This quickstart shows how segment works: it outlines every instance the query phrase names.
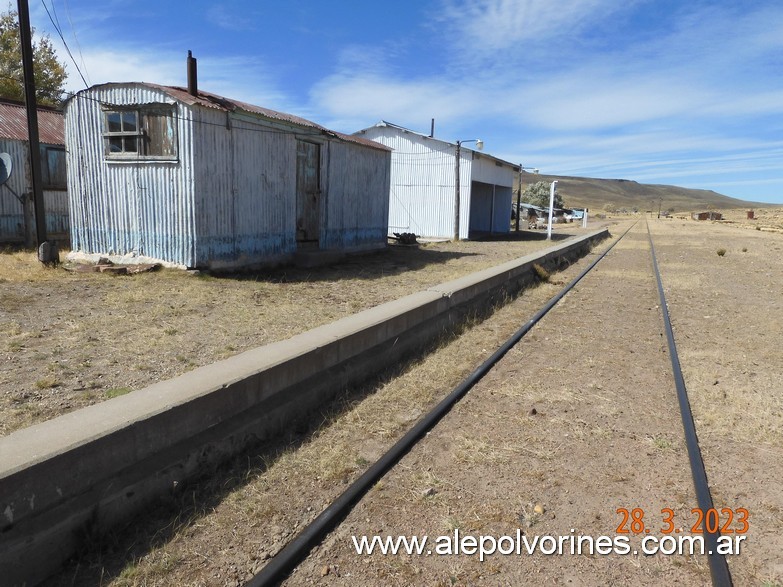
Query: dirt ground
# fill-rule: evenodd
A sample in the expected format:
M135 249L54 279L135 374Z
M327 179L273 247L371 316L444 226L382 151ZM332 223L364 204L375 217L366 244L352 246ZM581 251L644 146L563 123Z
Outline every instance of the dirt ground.
M662 536L663 508L671 508L677 528L690 535L696 506L643 218L624 239L418 446L363 499L348 517L287 581L288 585L505 585L707 584L710 576L704 557L679 555L494 555L481 562L476 555L356 555L351 536L413 536L470 535L581 536L616 536L624 509L640 508L653 535ZM182 491L139 522L108 537L49 583L53 585L239 585L250 577L416 421L590 261L592 255L524 294L432 353L335 405L313 431L285 439ZM716 508L749 511L749 528L739 556L728 557L735 585L783 585L783 493L778 480L783 477L783 355L780 344L783 295L783 237L775 230L742 230L742 224L650 219L680 357ZM612 229L615 237L633 222L629 219ZM630 544L638 548L642 536L631 533Z
M131 391L264 344L280 340L356 312L549 246L543 232L524 231L503 241L472 241L433 243L415 247L392 246L384 252L352 258L336 265L312 269L289 268L238 276L216 277L169 270L127 276L77 273L40 266L33 253L0 251L0 380L0 437L21 428ZM575 224L556 227L556 238L587 232Z
M469 396L366 500L286 584L416 584L419 576L436 585L509 585L532 584L606 585L707 584L710 576L702 556L493 556L482 564L476 556L358 556L353 548L351 536L449 535L457 528L470 535L510 536L521 527L527 536L614 535L620 519L617 508L641 508L655 529L662 528L661 509L671 507L685 534L693 523L695 503L653 277L651 273L646 231L640 224ZM725 226L659 221L651 223L671 312L716 507L750 511L750 529L741 556L729 557L735 585L779 585L783 579L783 543L777 533L783 522L783 494L777 481L783 473L783 396L780 385L783 363L779 342L783 242L761 234L742 234Z

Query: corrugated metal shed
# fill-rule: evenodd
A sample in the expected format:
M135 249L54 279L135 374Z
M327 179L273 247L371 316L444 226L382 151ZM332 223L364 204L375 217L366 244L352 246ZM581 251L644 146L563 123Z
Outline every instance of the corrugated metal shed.
M382 120L377 124L354 134L380 143L392 148L392 174L389 203L389 232L410 232L427 237L454 238L454 203L456 191L455 184L456 144L428 136ZM462 145L460 161L460 238L467 238L471 232L509 232L514 177L520 168L514 164Z
M192 188L194 181L192 164L181 164L191 159L188 147L191 143L191 111L179 107L176 111L176 132L182 148L178 154L179 160L138 161L126 160L107 161L104 150L103 127L103 109L105 104L148 104L169 101L173 107L174 101L158 89L142 86L106 85L81 91L66 104L66 140L68 147L69 195L71 206L71 246L74 251L112 255L147 256L183 266L194 266L195 251Z
M201 91L194 97L183 88L144 83L102 84L77 93L66 105L66 138L69 149L69 168L75 171L69 184L74 215L73 248L89 254L110 254L149 257L185 267L231 267L285 262L304 246L317 250L378 248L386 245L390 149L373 142L335 132L307 120ZM107 113L137 111L141 121L145 107L168 108L171 113L170 140L177 152L169 157L119 156L108 152ZM311 212L317 223L316 234L305 242L300 233L299 187L297 182L298 148L303 142L311 146L311 151L319 155L318 167L311 171L319 184Z
M28 141L27 117L24 103L4 99L0 99L0 138L22 141ZM65 145L63 112L52 108L38 107L39 142L55 145Z
M23 242L28 239L33 244L35 227L30 174L28 136L26 109L23 103L0 98L0 152L8 153L12 161L12 173L7 183L0 187L0 242ZM54 156L49 161L47 146L61 151L64 147L64 119L61 111L43 107L38 109L40 142L43 146L42 165L44 172L55 171L57 160ZM69 215L67 194L63 186L46 185L46 176L43 194L46 211L47 233L58 239L65 237L69 231ZM28 205L26 211L23 201L26 197Z

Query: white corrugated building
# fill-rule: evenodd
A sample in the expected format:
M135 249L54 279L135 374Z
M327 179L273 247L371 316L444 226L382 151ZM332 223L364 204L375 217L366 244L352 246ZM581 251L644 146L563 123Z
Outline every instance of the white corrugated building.
M35 245L35 226L34 207L29 156L29 146L26 109L24 103L3 99L0 102L0 153L8 153L11 163L11 172L6 183L0 186L0 242L24 242L28 245ZM66 169L63 130L64 126L63 115L59 110L42 106L38 110L38 120L42 179L47 235L53 239L61 240L68 237L68 201L66 189Z
M456 144L428 136L382 120L374 126L358 131L355 135L370 139L393 149L389 209L389 233L412 232L419 236L453 238L455 233L456 155ZM519 166L462 145L460 149L460 194L459 233L460 238L489 233L506 233L510 231L513 185Z
M386 246L391 152L382 145L350 135L339 134L301 118L200 91L194 85L185 88L143 83L108 83L83 90L68 100L65 110L68 157L72 250L78 255L151 259L186 268L227 268L278 264L292 261L298 251L367 251Z

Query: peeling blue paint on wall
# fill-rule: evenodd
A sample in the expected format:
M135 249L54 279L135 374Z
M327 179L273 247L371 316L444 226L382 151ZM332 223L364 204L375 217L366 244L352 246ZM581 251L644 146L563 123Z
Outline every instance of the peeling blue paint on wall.
M0 234L14 238L23 238L24 234L23 218L22 215L2 215L0 218Z
M332 249L354 247L363 247L375 245L380 246L384 246L387 241L387 225L377 227L365 227L359 228L326 230L321 242L321 249Z
M268 257L279 257L284 255L293 254L296 250L296 242L293 234L278 233L274 234L209 237L199 237L196 244L197 266L206 266L215 261L229 263L240 258L247 259L257 257L259 263Z
M23 240L25 232L24 227L24 218L22 214L11 214L9 215L0 215L0 235L2 235L2 239L16 239ZM69 216L66 214L52 214L46 213L46 225L47 233L58 234L67 234L69 231Z

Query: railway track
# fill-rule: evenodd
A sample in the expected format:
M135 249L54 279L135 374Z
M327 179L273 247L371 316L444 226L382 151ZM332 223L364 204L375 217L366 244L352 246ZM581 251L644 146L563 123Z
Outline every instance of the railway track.
M284 580L324 537L338 526L362 497L449 413L451 409L507 355L562 299L612 251L638 223L634 223L615 241L559 292L554 296L485 361L434 408L424 416L387 452L378 460L367 468L366 472L350 486L276 555L246 585L254 587L278 584ZM658 267L652 236L647 228L652 267L657 285L661 311L684 433L698 506L703 513L714 508L696 434L667 307L663 285ZM708 560L713 586L727 586L733 584L725 557L717 553L716 546L721 533L704 518L702 528L709 551Z

